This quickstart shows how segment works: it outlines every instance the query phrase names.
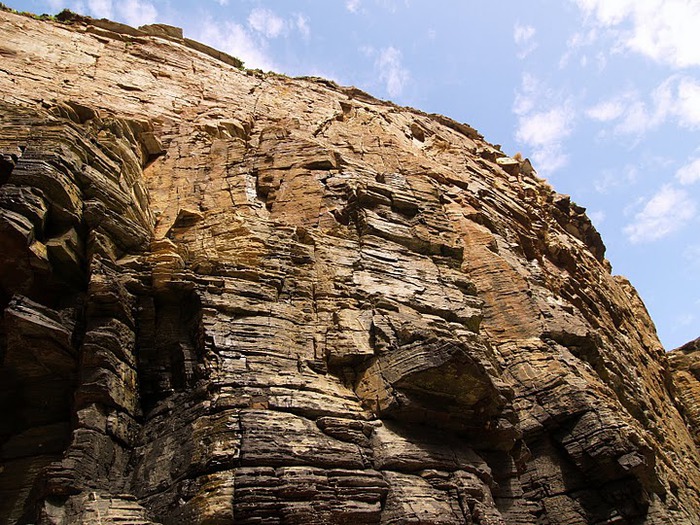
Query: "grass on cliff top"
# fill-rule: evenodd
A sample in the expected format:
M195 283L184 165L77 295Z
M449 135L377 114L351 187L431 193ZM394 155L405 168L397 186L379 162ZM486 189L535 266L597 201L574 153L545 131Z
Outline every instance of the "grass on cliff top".
M26 11L20 11L10 8L3 3L0 3L0 10L9 12L20 15L29 17L38 20L48 20L59 21L56 15L43 14L39 15Z

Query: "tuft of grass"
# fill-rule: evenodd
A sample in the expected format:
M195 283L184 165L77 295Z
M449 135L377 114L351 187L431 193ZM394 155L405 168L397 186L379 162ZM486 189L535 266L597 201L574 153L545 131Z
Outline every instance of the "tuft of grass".
M19 11L15 9L9 7L3 3L0 2L0 11L4 11L19 15L38 20L47 21L45 20L54 21L61 21L60 16L63 12L58 15L40 14L41 15L27 11Z
M44 14L38 15L30 12L24 11L22 11L17 14L25 16L38 20L47 20L56 21L57 19L55 15Z
M46 21L52 21L65 23L69 23L76 19L82 18L79 14L73 12L68 9L64 9L59 13L55 15L45 14L37 14L27 11L21 11L11 8L0 2L0 11L4 11L23 16L37 20Z

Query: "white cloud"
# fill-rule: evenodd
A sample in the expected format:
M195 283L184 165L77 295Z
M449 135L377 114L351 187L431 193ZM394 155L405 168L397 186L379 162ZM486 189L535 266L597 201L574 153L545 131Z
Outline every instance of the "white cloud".
M677 180L684 185L688 185L692 184L696 182L700 182L700 158L699 158L679 168L675 175Z
M216 0L221 6L225 6L228 5L229 1L230 0Z
M61 10L67 6L67 2L63 0L47 0L47 2L49 6L53 11L57 12Z
M211 46L226 52L242 60L247 67L265 70L274 70L278 69L265 51L266 41L255 37L251 32L241 25L233 22L227 21L219 23L210 18L204 18L201 23L201 29L197 39Z
M70 1L62 0L44 0L51 12L57 13L65 9L69 9L74 12L90 16L94 18L107 18L114 19L113 6L112 0L87 0L87 2L80 0L74 0Z
M549 90L534 76L526 73L523 77L522 88L516 95L513 110L518 117L518 126L515 136L516 140L532 150L531 156L536 169L543 175L551 173L560 169L568 163L568 156L564 150L564 141L571 134L575 115L570 103L566 101L561 101L559 96Z
M529 113L518 118L519 124L515 139L532 149L532 159L536 169L543 175L552 173L564 167L568 162L568 156L564 151L563 145L564 139L571 134L572 111L565 104L542 111Z
M695 216L696 208L695 204L684 190L679 189L667 184L662 187L644 206L635 216L634 221L624 228L624 232L632 243L638 243L651 242L663 238L680 229Z
M536 49L537 45L533 40L537 30L532 26L528 25L522 25L517 22L514 27L513 38L515 43L519 49L517 56L521 59L525 58L529 54Z
M301 34L305 38L309 38L310 34L310 27L308 23L308 19L302 14L297 14L295 18L295 24L297 29Z
M620 116L620 121L615 127L615 132L619 134L628 135L641 135L650 130L658 126L665 118L665 112L660 108L657 110L650 109L646 103L639 99L630 100L624 111Z
M630 8L635 2L632 0L619 0L611 2L606 2L602 0L575 0L581 9L588 13L594 13L599 21L604 25L613 25L618 24L623 21L625 17L629 14ZM644 0L639 0L642 4Z
M408 70L403 67L401 51L394 47L390 46L381 50L375 62L375 66L378 71L380 80L385 84L385 89L391 97L397 97L401 94L410 77Z
M516 23L514 30L514 40L516 44L524 44L531 40L536 33L535 27L531 26L527 25L527 26Z
M625 106L623 101L617 98L598 103L598 104L586 110L586 115L590 118L602 122L607 122L618 118L625 112Z
M558 106L545 111L530 113L522 118L515 137L520 141L535 147L542 147L559 142L561 138L568 136L571 132L571 111L565 106Z
M599 210L597 211L588 212L588 216L591 221L594 225L595 226L600 226L604 221L606 217L605 211Z
M604 170L601 177L593 181L593 184L596 191L602 194L607 194L613 189L621 187L628 188L636 183L639 177L639 169L634 165L628 164L621 169L609 170Z
M123 0L117 3L117 14L128 24L137 27L141 25L150 24L155 22L157 18L157 11L153 4L149 2L145 2L138 0Z
M614 131L619 134L626 135L641 135L671 120L675 120L676 124L683 127L694 129L700 128L700 84L690 77L676 75L672 75L653 90L648 97L644 97L636 91L627 91L600 102L587 110L586 114L589 118L602 122L615 122Z
M284 19L278 16L271 10L263 8L254 8L250 13L248 19L248 23L251 28L268 38L275 38L283 34L286 30L287 25Z
M551 144L541 147L535 148L531 156L533 163L539 174L543 176L548 175L561 169L567 165L569 161L569 156L565 152L562 145L558 143L556 144Z
M533 110L536 101L541 98L538 94L543 89L538 79L533 75L529 73L525 73L523 76L521 90L516 93L513 109L513 112L517 115L523 115Z
M309 37L311 32L307 17L300 13L298 13L287 19L281 17L269 9L261 8L254 8L250 13L247 20L249 30L255 33L262 39L267 40L276 38L282 36L288 36L291 29L296 29L301 35L305 39Z
M113 17L112 0L88 0L88 7L92 16L100 18L105 18L112 19Z
M680 80L677 89L677 95L675 108L675 112L678 117L681 124L687 127L692 128L700 127L700 84L689 78L684 78Z
M347 0L345 5L347 10L353 13L355 13L359 11L360 5L360 0Z
M564 69L571 61L572 57L575 57L577 53L581 53L579 60L579 64L584 68L590 65L596 66L597 72L602 72L607 66L610 54L618 53L624 49L620 44L612 43L606 41L604 45L598 45L606 31L596 26L585 26L579 31L573 34L568 40L566 44L566 50L559 61L559 68ZM588 55L584 50L587 48L592 48Z
M101 18L116 19L134 27L152 23L156 21L158 14L157 10L151 2L138 0L125 0L114 2L111 0L87 0L86 4L81 1L72 3L71 8L78 12L86 12L96 18ZM51 6L65 5L65 2L50 1Z
M239 58L245 63L246 67L278 71L282 70L268 54L269 40L282 36L290 36L290 30L296 30L304 38L308 38L311 33L308 18L299 12L288 19L281 18L271 10L260 8L253 8L249 14L246 25L226 20L220 21L207 17L200 24L200 31L196 38L205 43Z
M364 45L359 47L359 51L366 57L370 58L375 55L376 51L371 45Z
M573 0L587 16L593 17L599 26L612 30L619 43L626 48L639 53L661 63L665 63L673 67L682 68L700 65L700 34L697 29L700 25L700 2L691 0Z
M673 112L674 102L674 97L671 83L672 79L668 79L652 91L647 101L643 100L641 96L635 91L628 92L618 99L621 103L627 105L620 115L619 121L615 128L615 132L619 134L640 135L659 126L666 121L669 115Z

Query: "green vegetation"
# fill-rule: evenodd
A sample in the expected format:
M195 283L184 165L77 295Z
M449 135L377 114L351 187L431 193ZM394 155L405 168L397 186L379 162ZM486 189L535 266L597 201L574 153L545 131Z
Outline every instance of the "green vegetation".
M57 19L55 15L53 15L43 14L39 15L25 11L20 11L22 12L17 13L24 16L27 16L37 20L49 20L56 21Z
M66 9L55 15L50 15L45 13L40 15L26 11L21 11L8 7L4 3L0 3L0 10L39 20L46 20L62 22L68 22L74 18L77 15L68 9Z

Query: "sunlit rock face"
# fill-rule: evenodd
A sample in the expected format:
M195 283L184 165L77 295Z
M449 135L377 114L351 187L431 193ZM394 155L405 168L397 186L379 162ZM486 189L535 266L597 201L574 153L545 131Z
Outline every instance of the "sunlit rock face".
M684 418L697 445L700 445L700 338L688 343L668 354L673 379L671 392L675 396L674 400Z
M299 79L239 70L234 59L182 38L179 32L164 25L136 30L101 20L41 21L6 12L0 13L0 304L3 313L0 325L0 523L269 524L472 524L700 523L696 398L696 359L687 352L673 373L642 302L625 278L611 276L602 242L582 209L536 176L528 162L509 158L467 125L374 99L363 92L317 79Z

